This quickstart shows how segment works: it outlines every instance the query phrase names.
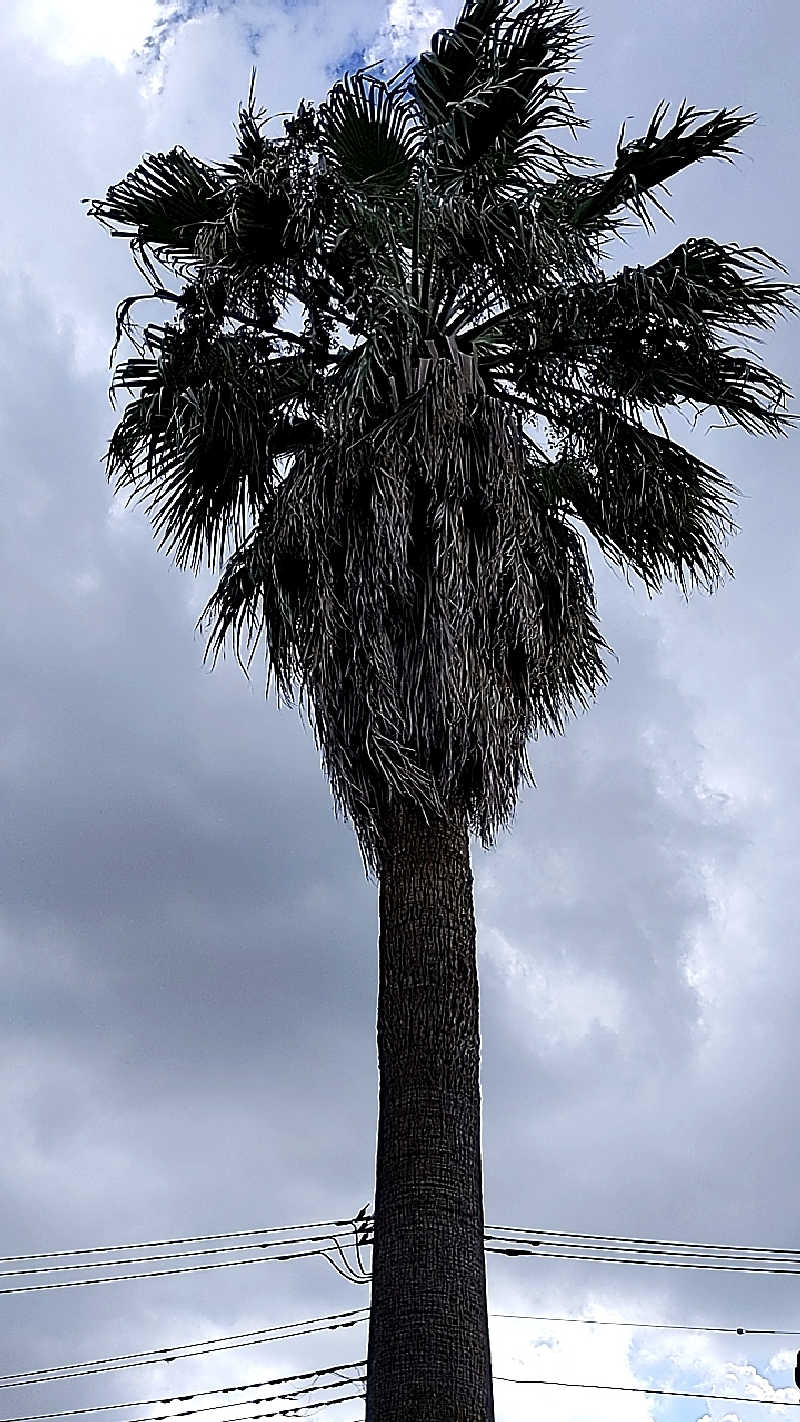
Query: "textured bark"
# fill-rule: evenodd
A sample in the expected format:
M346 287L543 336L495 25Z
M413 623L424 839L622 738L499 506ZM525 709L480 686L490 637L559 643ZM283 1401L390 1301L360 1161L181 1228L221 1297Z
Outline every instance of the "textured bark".
M480 1116L478 987L472 877L467 830L459 825L429 825L405 806L393 814L380 881L378 1032L379 1105L366 1422L494 1422L486 1297Z

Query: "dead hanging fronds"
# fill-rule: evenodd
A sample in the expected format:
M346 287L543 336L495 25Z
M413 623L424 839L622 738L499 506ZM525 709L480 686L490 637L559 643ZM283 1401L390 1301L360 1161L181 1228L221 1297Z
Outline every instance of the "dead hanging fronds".
M597 627L590 571L583 542L544 492L540 468L533 462L516 415L475 387L467 364L431 357L427 374L395 415L377 463L366 441L343 460L337 448L315 452L276 493L273 511L241 557L230 564L210 605L213 654L231 634L251 651L263 638L274 683L285 694L292 685L302 689L338 805L354 820L367 862L374 867L380 860L382 819L392 798L409 798L433 817L463 812L486 844L511 817L520 780L529 774L525 747L531 736L561 729L568 710L587 705L604 679L603 642ZM412 386L421 376L413 363L406 373Z

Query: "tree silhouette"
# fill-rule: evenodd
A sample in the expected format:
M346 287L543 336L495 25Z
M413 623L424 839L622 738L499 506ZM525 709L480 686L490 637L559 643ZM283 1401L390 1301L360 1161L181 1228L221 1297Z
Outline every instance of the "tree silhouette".
M477 974L469 831L487 847L512 816L532 736L561 732L571 711L589 705L606 676L585 537L653 592L666 580L713 590L723 572L735 492L722 475L672 438L663 414L673 407L716 408L724 422L771 435L787 429L786 387L741 344L793 309L792 290L763 251L690 238L654 264L608 271L611 245L632 222L652 227L666 180L706 157L731 159L752 115L660 105L642 138L620 142L607 172L562 146L582 130L565 80L585 40L580 15L557 0L468 0L455 25L434 35L431 49L390 79L367 69L343 76L318 107L304 102L274 137L252 91L238 114L236 153L210 164L179 148L146 157L89 212L129 243L148 289L119 306L116 336L130 336L137 352L117 364L111 390L130 396L107 451L117 490L144 504L160 544L182 568L220 570L204 619L212 660L231 642L242 661L261 649L280 700L306 703L336 804L354 825L367 872L379 878L379 1113L367 1399L367 1422L487 1422L493 1415L484 1272ZM173 305L161 324L135 324L136 303L154 296Z

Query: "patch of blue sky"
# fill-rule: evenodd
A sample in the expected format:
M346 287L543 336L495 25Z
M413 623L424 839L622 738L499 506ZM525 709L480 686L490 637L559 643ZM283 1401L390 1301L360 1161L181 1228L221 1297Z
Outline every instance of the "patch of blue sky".
M345 73L352 73L365 65L367 52L366 47L362 46L353 49L339 59L326 66L326 72L332 80L340 79Z
M733 1404L715 1404L696 1399L653 1398L652 1402L657 1405L652 1409L659 1422L699 1422L702 1418L712 1416L716 1419L732 1415ZM747 1416L743 1414L744 1422L747 1422ZM716 1412L710 1411L714 1407L718 1408Z
M211 10L219 11L229 8L236 0L157 0L158 8L163 11L163 18L157 22L157 27L167 26L188 21Z
M147 64L157 63L161 57L165 44L181 26L205 15L221 15L241 9L241 34L246 53L255 60L259 58L267 27L250 18L240 0L157 0L158 9L161 13L140 52L140 58ZM281 9L288 10L299 8L303 0L281 0Z
M139 51L139 58L145 65L156 64L161 57L164 46L178 27L210 11L219 12L229 7L236 0L157 0L157 8L160 13L151 32Z
M388 81L413 60L417 59L417 52L409 50L408 54L399 54L395 51L387 58L380 57L380 43L373 42L370 46L353 50L343 58L327 66L326 72L331 81L341 78L345 73L352 73L361 68L367 67L375 77ZM390 47L387 41L386 49L388 53Z

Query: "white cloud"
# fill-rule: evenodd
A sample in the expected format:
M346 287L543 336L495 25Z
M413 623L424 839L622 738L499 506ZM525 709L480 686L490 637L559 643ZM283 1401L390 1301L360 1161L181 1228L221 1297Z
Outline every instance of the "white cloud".
M631 1361L632 1331L624 1329L493 1320L492 1329L493 1370L500 1377L534 1378L570 1383L620 1387L642 1385ZM538 1386L498 1382L496 1388L497 1422L528 1422L532 1416L545 1415L560 1422L647 1422L653 1414L652 1401L647 1396L580 1387Z
M661 1388L690 1393L744 1396L763 1401L796 1403L796 1388L775 1386L758 1366L744 1359L730 1360L726 1355L732 1344L709 1335L656 1332L618 1327L550 1323L521 1319L493 1319L492 1324L493 1367L497 1375L598 1385L598 1389L497 1384L497 1422L521 1422L542 1411L561 1422L582 1422L586 1419L635 1422L663 1415L666 1406L691 1407L646 1393L625 1393L624 1388ZM726 1403L712 1403L705 1421L740 1415ZM790 1371L789 1355L780 1354L766 1366ZM585 1308L584 1312L601 1318L606 1310ZM701 1410L707 1403L697 1401L698 1422L704 1422Z
M516 946L495 926L488 925L481 936L481 955L499 976L504 988L509 1022L521 1042L546 1051L577 1047L596 1027L617 1034L623 1026L625 1007L624 995L619 984L610 977L564 958L559 961L541 962L521 934Z
M379 62L384 59L402 61L428 47L432 34L447 23L451 16L446 14L442 6L428 3L423 0L390 0L386 19L373 43L366 52L365 63Z
M11 16L19 32L36 43L50 57L66 65L81 64L93 59L105 59L119 69L124 68L135 51L139 50L153 30L161 12L158 0L11 0Z

